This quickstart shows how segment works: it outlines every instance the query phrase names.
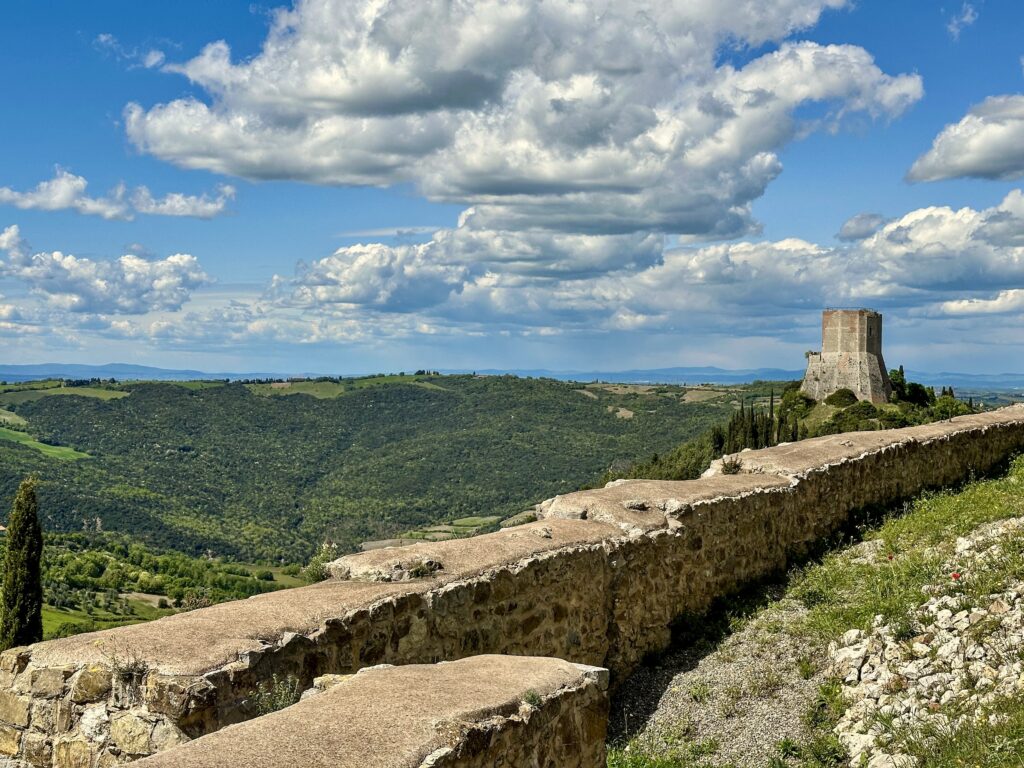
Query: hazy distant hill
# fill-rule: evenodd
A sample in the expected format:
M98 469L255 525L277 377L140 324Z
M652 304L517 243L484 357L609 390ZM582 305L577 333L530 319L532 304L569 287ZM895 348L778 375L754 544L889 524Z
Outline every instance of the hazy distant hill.
M564 381L681 384L736 384L757 381L772 381L802 379L804 370L771 368L727 369L715 367L671 367L655 369L635 369L620 371L579 370L559 371L544 369L479 369L472 372L488 375L513 375L551 378ZM323 374L288 372L205 372L194 370L178 370L126 364L84 365L49 363L34 365L0 365L0 380L16 382L53 378L86 379L93 378L127 380L182 381L201 379L225 379L282 378L304 376L315 377ZM912 380L935 387L949 386L991 391L1024 390L1024 373L976 374L956 372L929 372L908 370L907 375ZM469 369L451 369L443 372L454 374L470 373Z
M183 381L205 379L272 378L283 376L279 373L249 373L245 374L229 373L212 373L195 370L179 370L119 363L100 365L92 365L53 363L30 365L0 365L0 380L11 382L33 381L53 378L74 379L101 379L167 381Z
M543 369L516 369L504 370L496 369L480 370L476 373L491 375L510 374L518 376L546 377L560 380L588 382L595 381L628 383L675 384L698 385L702 383L719 384L738 384L756 381L778 381L799 379L803 378L803 371L768 368L730 370L714 367L673 367L660 369L637 369L621 371L555 371Z

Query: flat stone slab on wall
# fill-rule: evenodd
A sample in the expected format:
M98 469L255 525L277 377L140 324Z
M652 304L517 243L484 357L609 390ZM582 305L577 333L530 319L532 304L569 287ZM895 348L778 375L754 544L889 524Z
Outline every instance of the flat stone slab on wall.
M607 671L548 658L500 656L481 656L443 664L369 668L315 696L279 712L223 730L139 762L140 768L423 768L481 768L499 765L528 768L605 768L605 730L607 719Z
M432 663L491 653L554 657L611 669L613 681L629 673L647 653L665 648L674 619L706 609L712 600L779 569L848 521L851 513L869 506L892 504L928 488L949 486L990 470L1024 448L1024 407L1019 406L909 429L839 435L740 454L743 472L678 482L633 480L561 496L538 505L539 521L471 539L426 543L347 556L330 566L336 578L314 586L273 593L132 626L37 644L0 654L0 756L14 754L37 766L91 768L150 754L252 717L251 692L273 676L296 675L305 689L317 675L352 672L372 665Z

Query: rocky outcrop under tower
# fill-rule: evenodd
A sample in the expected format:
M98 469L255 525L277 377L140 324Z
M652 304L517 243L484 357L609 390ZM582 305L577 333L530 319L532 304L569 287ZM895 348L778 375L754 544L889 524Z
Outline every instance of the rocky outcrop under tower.
M882 315L869 309L851 310L824 310L822 318L822 352L808 352L808 364L801 390L818 401L841 389L851 389L859 399L879 403L888 402L892 389L882 354Z

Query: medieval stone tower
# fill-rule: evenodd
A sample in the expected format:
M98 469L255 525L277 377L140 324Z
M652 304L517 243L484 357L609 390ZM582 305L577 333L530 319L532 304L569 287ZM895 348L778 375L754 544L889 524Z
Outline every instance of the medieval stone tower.
M847 388L853 391L859 399L879 403L888 402L892 389L882 354L882 314L867 309L845 310L824 310L822 318L822 349L820 353L812 352L807 353L808 364L801 391L819 401L841 388Z

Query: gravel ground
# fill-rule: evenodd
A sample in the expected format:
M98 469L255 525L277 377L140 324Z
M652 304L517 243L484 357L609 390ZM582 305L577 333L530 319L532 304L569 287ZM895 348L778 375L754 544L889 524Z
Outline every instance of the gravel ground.
M683 638L652 666L645 666L632 675L617 692L612 711L611 736L613 743L636 737L647 747L655 749L689 743L702 765L764 768L784 737L800 741L809 735L802 718L816 697L820 683L825 679L826 654L807 640L786 632L786 626L801 616L803 608L791 601L774 602L725 637L694 644L692 638Z

